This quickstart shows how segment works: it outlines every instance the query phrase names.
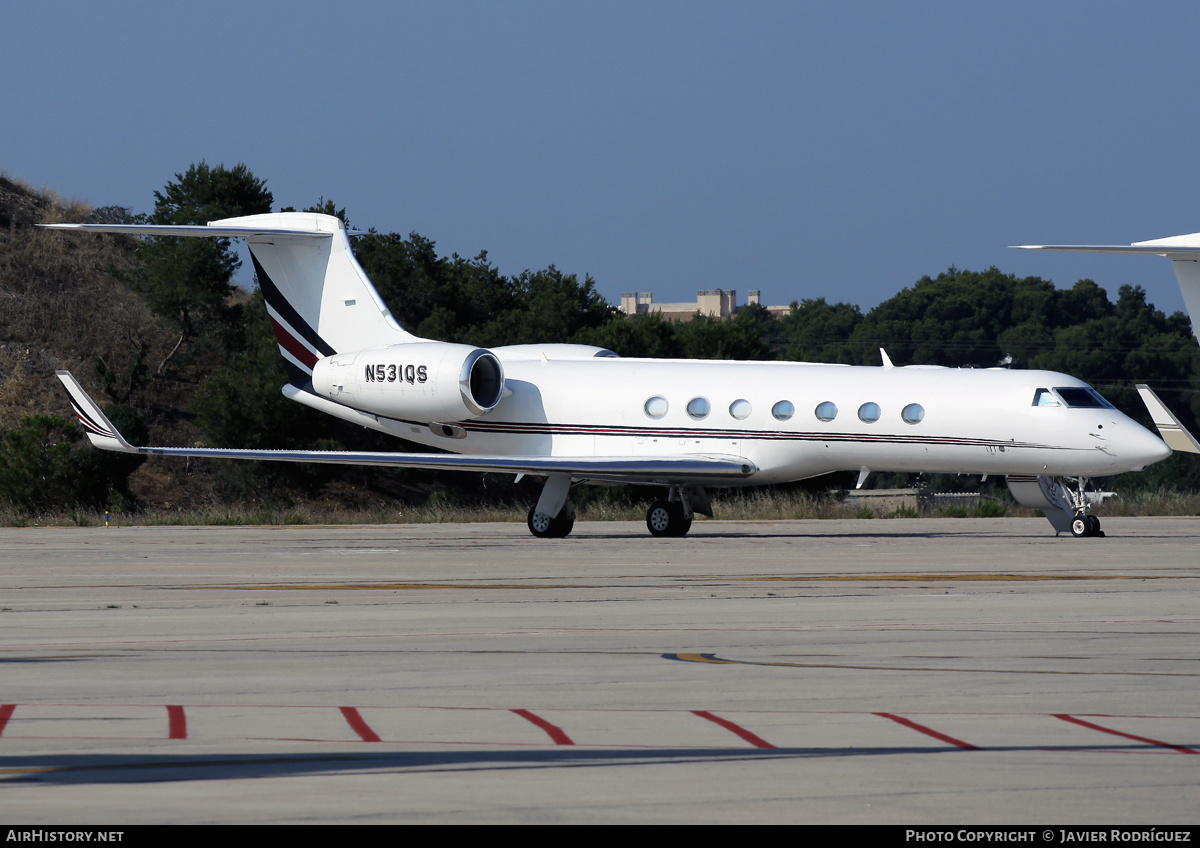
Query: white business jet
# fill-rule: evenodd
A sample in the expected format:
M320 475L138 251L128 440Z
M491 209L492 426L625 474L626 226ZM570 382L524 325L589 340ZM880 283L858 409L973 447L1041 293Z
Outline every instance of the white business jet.
M98 448L142 454L351 464L511 473L547 478L527 521L538 538L566 537L576 518L568 493L576 482L656 485L668 493L647 510L647 527L655 536L683 536L697 513L712 515L706 488L782 483L847 469L859 471L859 487L871 471L1003 474L1021 501L1043 508L1056 529L1084 537L1100 533L1085 490L1089 478L1140 469L1171 454L1170 448L1078 379L1057 372L907 366L859 367L802 363L627 359L601 348L566 344L520 345L485 349L413 337L397 323L355 259L343 224L337 217L308 213L274 213L214 221L205 226L46 224L78 231L185 237L238 237L247 242L290 379L281 391L290 399L353 423L452 453L445 454L136 447L122 437L69 373L58 372L90 441Z

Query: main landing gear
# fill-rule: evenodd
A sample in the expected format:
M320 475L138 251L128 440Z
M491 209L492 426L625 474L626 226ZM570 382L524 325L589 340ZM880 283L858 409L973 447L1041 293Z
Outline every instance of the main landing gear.
M573 503L566 501L558 514L552 518L543 513L537 511L536 504L530 508L527 519L527 525L533 536L540 538L564 538L569 535L573 527L576 515Z
M681 537L686 535L692 526L694 515L697 512L711 517L711 505L702 486L670 486L668 499L654 502L647 511L646 520L647 526L651 534L658 537Z
M693 515L689 512L685 514L683 503L678 501L664 501L660 500L653 503L647 511L646 519L647 527L652 535L662 537L682 537L689 531L693 521Z
M568 497L571 480L569 475L555 474L548 477L537 503L530 509L527 519L527 525L533 536L540 538L564 538L572 531L575 519L575 510Z
M654 502L647 511L646 522L651 534L658 537L683 537L690 530L695 513L712 516L711 502L702 486L669 486L667 499ZM532 535L538 538L565 538L572 531L576 516L575 508L568 498L571 479L566 475L550 475L536 504L530 508L527 518L527 525Z

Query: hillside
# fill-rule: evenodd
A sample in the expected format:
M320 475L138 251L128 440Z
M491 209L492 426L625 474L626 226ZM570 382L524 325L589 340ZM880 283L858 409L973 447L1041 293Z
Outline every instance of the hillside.
M170 378L145 381L139 375L158 371L178 339L163 320L151 312L143 299L118 281L137 263L138 241L116 236L68 236L35 228L34 223L70 220L97 220L96 211L78 204L62 204L54 194L34 191L11 180L0 177L0 347L0 431L17 427L25 416L41 413L72 419L71 409L53 371L70 370L95 397L132 407L158 437L184 443L196 440L197 434L184 410L196 378L186 370L174 370ZM134 490L151 506L167 508L204 502L211 484L175 464L150 461L135 473Z
M1149 382L1191 427L1200 415L1200 354L1187 315L1158 312L1138 285L1122 286L1115 302L1090 279L1063 290L1040 278L953 269L920 280L865 314L855 305L803 299L780 318L748 306L729 319L704 317L678 324L650 314L623 316L597 294L594 282L552 267L505 277L480 253L473 259L437 256L434 243L417 235L369 232L354 240L356 257L403 325L425 337L485 346L542 342L593 343L626 356L798 360L878 365L881 345L899 363L993 368L998 363L1060 371L1086 379L1129 415L1147 420L1132 383ZM125 220L130 210L71 202L0 175L0 436L19 431L31 415L52 415L71 421L71 409L53 371L69 369L131 438L153 444L299 449L336 446L361 450L420 449L313 412L280 396L286 377L260 296L229 285L237 258L217 242L54 232L36 228L36 222ZM432 503L503 503L534 498L534 480L515 485L511 477L276 463L233 463L149 459L128 476L128 489L110 501L165 512L235 506L246 509L307 503L329 508L392 510ZM209 167L202 161L156 194L155 212L136 219L154 223L192 223L276 208L264 184L244 167ZM1129 488L1200 491L1200 462L1179 455L1120 482ZM50 458L53 437L42 434L42 462L57 461L76 481L114 472L76 433L69 457ZM19 467L25 489L53 488L34 462ZM3 446L21 442L9 437L0 444L0 501L10 501ZM878 474L870 482L885 487L907 483L907 476ZM309 211L346 215L324 199ZM952 477L934 484L957 489L974 482ZM71 496L55 494L59 510L72 508ZM830 480L799 483L802 488L825 489ZM615 492L624 499L648 493ZM112 484L122 488L127 468Z
M146 443L180 445L256 444L263 447L315 447L318 441L363 449L392 450L414 448L329 419L284 400L278 390L286 380L261 303L247 291L232 287L210 313L194 312L186 339L178 323L153 311L147 298L135 290L145 277L147 245L125 236L70 234L39 229L38 222L123 220L129 211L116 207L94 209L0 175L0 433L18 428L27 416L45 414L73 421L71 408L54 372L69 369L115 421L120 415ZM222 462L149 458L129 478L129 489L142 507L161 512L235 506L244 510L308 502L332 509L384 509L424 503L434 494L452 501L473 500L481 492L477 475L328 467L314 469L288 464ZM72 456L94 453L83 438L72 445ZM491 494L511 493L511 484L492 485Z

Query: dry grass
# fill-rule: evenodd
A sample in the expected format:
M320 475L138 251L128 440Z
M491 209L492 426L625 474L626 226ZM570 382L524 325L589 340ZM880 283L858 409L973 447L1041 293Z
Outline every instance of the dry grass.
M1190 492L1179 492L1162 489L1152 491L1135 492L1106 500L1103 505L1096 509L1096 513L1101 516L1114 516L1118 517L1158 515L1177 516L1200 516L1200 493Z
M283 509L236 506L216 506L170 510L147 510L135 515L111 514L112 524L123 526L154 526L159 525L204 526L317 525L463 523L524 523L529 506L525 503L462 506L445 503L435 498L425 505L357 508L325 504L305 504ZM976 511L951 508L922 515L909 508L882 513L841 503L836 493L814 495L754 491L734 492L713 499L717 519L728 520L868 519L935 517L979 517ZM1157 491L1108 500L1097 512L1100 517L1163 516L1200 516L1200 494ZM105 514L78 510L65 510L32 518L0 505L0 526L103 526ZM579 521L643 521L645 513L644 504L599 501L578 509ZM1040 512L1007 505L1002 515L1009 517L1039 517ZM992 508L990 517L999 517Z

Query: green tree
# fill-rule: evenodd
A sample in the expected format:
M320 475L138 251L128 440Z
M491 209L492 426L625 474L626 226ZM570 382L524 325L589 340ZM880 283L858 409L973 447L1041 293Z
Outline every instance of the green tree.
M676 331L684 358L699 359L766 360L775 358L764 339L764 328L753 312L741 309L731 318L698 315L690 321L677 324Z
M166 238L150 239L143 251L146 266L134 283L145 295L155 311L176 323L185 340L195 335L200 325L213 319L224 325L236 322L238 316L227 309L227 301L232 291L231 279L241 264L228 239ZM263 181L254 176L243 163L227 169L223 164L212 168L202 161L180 174L160 192L155 191L155 208L147 222L157 224L203 224L213 220L269 212L274 198Z
M552 265L542 271L526 271L510 281L512 306L481 327L481 335L485 337L478 342L494 345L560 342L575 342L582 332L604 326L616 311L599 294L591 277L586 277L581 284L576 275L563 273Z
M683 354L681 345L676 333L677 323L662 319L661 313L649 312L627 316L617 312L603 325L581 331L575 340L579 343L593 345L609 349L624 357L647 358L680 358Z
M399 322L410 332L426 338L486 346L542 342L572 342L581 333L601 327L611 320L614 310L598 293L590 276L580 282L576 275L565 274L553 266L539 271L526 271L514 278L504 276L490 263L486 251L469 260L459 256L439 257L433 242L413 232L406 238L394 233L382 234L371 231L353 240L356 257Z
M35 515L59 508L80 506L100 510L111 504L123 509L135 508L136 500L129 492L127 478L145 459L141 456L100 452L86 446L76 452L73 448L81 439L80 429L56 415L31 415L22 419L19 427L0 433L0 497L16 510ZM145 428L129 407L109 407L105 411L118 427L135 439L144 435Z
M860 307L847 303L828 304L823 297L792 303L789 312L778 319L773 335L774 342L783 349L780 358L792 361L853 364L855 355L849 344L849 338L863 318Z
M247 313L246 348L232 356L227 366L216 371L191 394L189 406L208 446L259 449L312 449L329 437L335 419L288 400L280 391L288 381L261 291L256 289ZM288 463L258 462L237 462L223 465L218 473L218 491L226 499L252 498L284 501L286 488L311 489L330 475L311 466Z

